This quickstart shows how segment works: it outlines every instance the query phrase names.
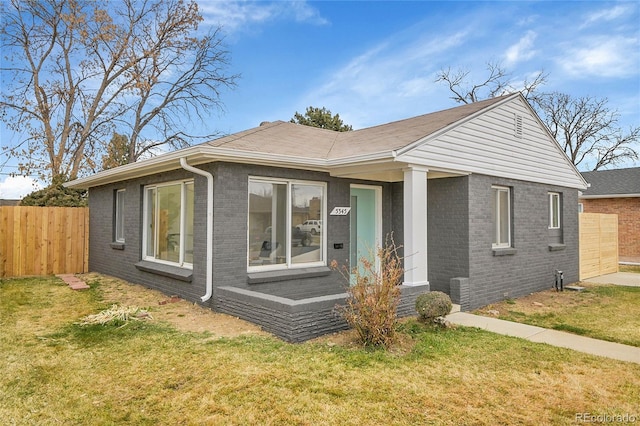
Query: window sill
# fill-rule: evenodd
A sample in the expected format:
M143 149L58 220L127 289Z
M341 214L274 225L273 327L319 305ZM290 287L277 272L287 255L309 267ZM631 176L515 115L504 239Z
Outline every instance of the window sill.
M115 250L124 250L125 246L125 243L123 242L112 242L111 244L110 242L110 247Z
M175 266L162 264L143 260L135 264L135 267L139 270L174 279L181 281L188 282L192 282L193 271L190 269L182 268Z
M272 282L293 280L326 276L331 275L331 269L325 266L314 267L295 269L281 270L277 270L261 272L253 272L248 274L247 280L248 284L256 284Z
M493 256L503 256L514 255L517 253L517 249L510 247L512 248L494 248L493 251Z
M549 244L548 247L549 251L558 251L565 250L566 246L565 244Z

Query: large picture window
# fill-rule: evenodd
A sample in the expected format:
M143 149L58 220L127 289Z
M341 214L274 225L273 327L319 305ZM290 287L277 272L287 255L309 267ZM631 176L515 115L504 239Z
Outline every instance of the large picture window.
M491 199L492 205L493 242L492 244L493 248L506 248L511 246L511 211L510 188L506 187L493 186Z
M145 187L144 208L143 258L149 260L189 267L193 265L193 228L194 206L194 186L192 180L189 180Z
M325 264L326 235L324 225L326 185L321 183L251 178L249 182L248 254L248 266L250 270L275 269Z
M560 224L560 193L549 193L549 229L559 229L561 225Z

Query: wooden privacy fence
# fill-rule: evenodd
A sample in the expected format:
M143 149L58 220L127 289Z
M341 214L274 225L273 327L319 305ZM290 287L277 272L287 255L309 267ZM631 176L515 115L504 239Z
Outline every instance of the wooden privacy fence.
M579 245L580 267L579 277L581 280L605 274L618 272L618 216L613 214L581 213L579 216Z
M0 277L8 277L88 272L88 228L89 208L17 206L19 207L0 207Z

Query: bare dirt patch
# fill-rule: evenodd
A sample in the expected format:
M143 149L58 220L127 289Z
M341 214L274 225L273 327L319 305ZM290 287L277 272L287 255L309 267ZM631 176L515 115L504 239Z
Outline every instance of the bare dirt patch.
M598 298L598 295L591 293L584 293L567 290L560 292L553 289L539 292L514 300L510 299L486 306L477 310L476 313L487 316L497 316L514 310L527 315L537 313L542 314L579 306L588 304L591 299ZM582 282L579 285L587 289L595 287L592 284Z
M147 309L155 321L166 323L181 331L190 332L208 332L218 337L236 337L246 335L260 335L265 336L270 335L258 326L232 316L216 312L187 301L175 296L168 296L158 291L146 288L141 285L134 284L112 277L95 273L79 275L87 284L99 283L103 301L107 304L118 304L124 306L135 306Z

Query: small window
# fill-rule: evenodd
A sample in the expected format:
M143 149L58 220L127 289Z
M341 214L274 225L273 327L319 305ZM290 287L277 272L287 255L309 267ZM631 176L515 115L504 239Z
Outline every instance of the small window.
M579 213L583 213L584 212L584 208L583 203L578 203L578 211Z
M124 203L125 189L115 191L115 216L114 237L114 241L121 243L125 243L124 228Z
M144 207L143 259L180 266L192 267L193 261L193 243L194 231L193 227L194 211L194 187L193 180L189 180L155 185L145 186Z
M493 242L492 245L493 248L506 248L511 247L511 211L510 188L507 187L493 186L491 199L492 205Z
M560 193L549 193L549 229L560 229Z

